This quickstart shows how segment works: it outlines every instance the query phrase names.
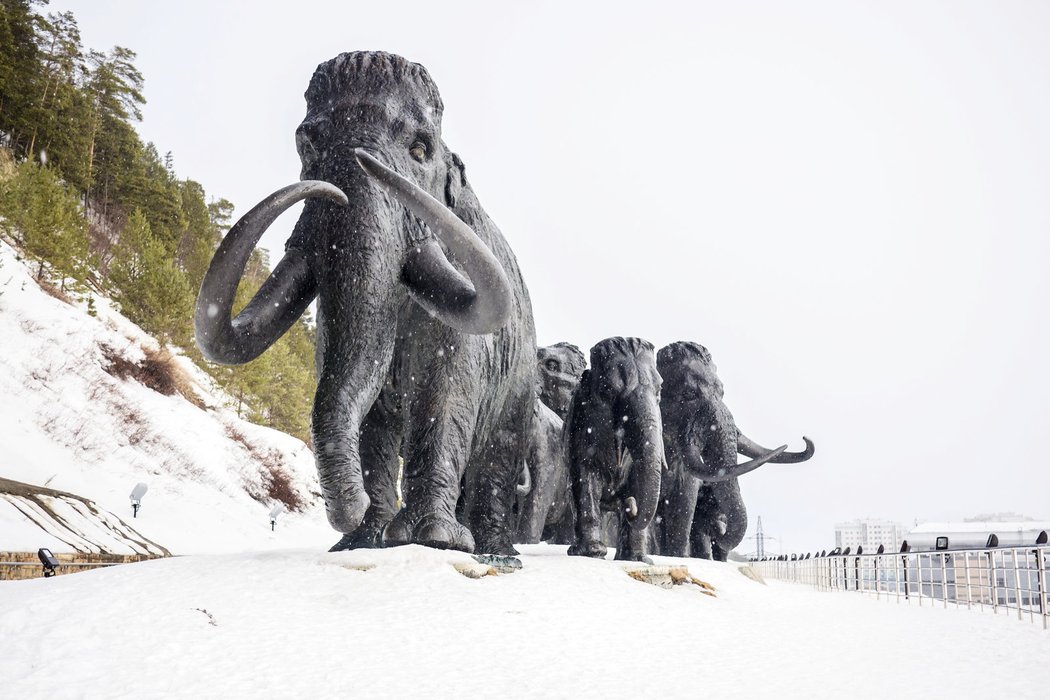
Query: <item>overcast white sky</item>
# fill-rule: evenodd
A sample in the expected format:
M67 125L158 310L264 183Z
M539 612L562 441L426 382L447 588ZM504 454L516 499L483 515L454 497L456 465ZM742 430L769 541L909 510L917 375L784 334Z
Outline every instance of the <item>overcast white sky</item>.
M427 65L444 96L444 140L465 159L473 187L516 251L534 302L540 344L569 340L585 349L608 335L637 335L657 344L694 339L712 350L739 426L759 443L800 447L803 433L817 441L817 457L805 464L767 467L741 480L749 510L788 551L832 547L834 522L861 517L948 519L1007 509L1050 519L1050 475L1046 454L1050 386L1048 313L1050 233L1050 4L1036 2L528 3L199 2L157 3L54 0L51 10L74 10L86 45L100 50L119 43L137 51L146 82L143 136L174 155L177 172L245 210L272 191L299 178L293 133L305 110L302 96L315 65L344 51L383 48ZM295 220L289 213L263 241L276 255Z

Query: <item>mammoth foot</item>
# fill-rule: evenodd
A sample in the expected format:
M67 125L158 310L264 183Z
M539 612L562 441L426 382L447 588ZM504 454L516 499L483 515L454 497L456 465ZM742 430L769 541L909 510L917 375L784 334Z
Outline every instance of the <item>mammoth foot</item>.
M363 525L352 533L346 534L334 545L328 551L333 552L357 549L371 549L383 547L383 529L371 526Z
M624 548L618 548L614 559L620 561L636 561L651 565L653 564L652 559L643 552L631 550Z
M604 559L608 553L608 549L603 542L591 540L592 541L577 542L571 545L568 550L568 556L583 556Z
M513 557L520 554L513 545L509 536L504 533L485 536L484 534L478 536L475 551L481 554L498 555Z
M412 518L407 509L400 512L383 532L383 542L386 547L414 544L440 549L453 549L471 553L475 552L475 542L469 530L455 519L434 513L418 518Z

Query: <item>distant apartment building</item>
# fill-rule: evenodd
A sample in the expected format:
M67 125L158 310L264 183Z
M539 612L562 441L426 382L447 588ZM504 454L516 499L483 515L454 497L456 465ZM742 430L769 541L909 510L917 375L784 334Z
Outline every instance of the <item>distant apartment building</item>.
M835 546L844 549L848 547L855 552L858 547L863 547L863 551L870 553L875 553L880 545L884 545L886 552L899 552L903 537L903 529L899 523L887 520L875 519L860 519L849 522L835 524Z

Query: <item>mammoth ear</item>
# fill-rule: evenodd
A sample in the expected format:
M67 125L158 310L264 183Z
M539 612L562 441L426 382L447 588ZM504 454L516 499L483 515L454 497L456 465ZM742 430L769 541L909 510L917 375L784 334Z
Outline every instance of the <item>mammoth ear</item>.
M449 151L447 158L447 176L445 188L445 196L446 204L450 209L455 207L461 191L465 184L465 167L463 162L457 154Z

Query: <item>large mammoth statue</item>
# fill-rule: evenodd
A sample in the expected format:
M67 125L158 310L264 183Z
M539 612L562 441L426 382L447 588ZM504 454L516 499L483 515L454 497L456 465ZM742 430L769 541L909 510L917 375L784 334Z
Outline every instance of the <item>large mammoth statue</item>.
M660 411L660 376L657 371L652 344L639 338L614 337L599 342L590 350L590 369L584 372L573 398L565 426L571 481L577 513L575 541L569 549L569 555L604 557L607 551L601 532L601 510L622 513L616 559L647 561L648 528L656 513L662 472L665 464Z
M668 470L664 473L659 510L660 554L689 557L691 539L694 545L693 556L703 556L709 548L715 557L722 560L743 538L747 525L747 517L737 478L767 463L795 463L807 460L814 454L814 444L804 437L806 447L803 452L786 452L786 445L772 451L759 445L738 430L732 415L723 401L723 388L707 348L692 342L675 342L661 349L657 356L657 365L664 382L660 404ZM750 458L746 463L737 464L738 453Z
M512 251L466 181L463 163L441 137L442 100L425 67L384 52L351 52L318 65L306 92L307 114L296 133L303 180L276 192L243 217L224 239L203 282L195 310L196 338L206 358L229 364L248 362L272 344L317 297L317 387L312 416L312 435L329 524L345 536L335 547L382 543L411 544L513 555L509 514L524 452L523 435L530 422L535 385L535 336L530 299ZM280 263L250 303L231 321L235 290L248 257L268 225L285 209L308 198ZM403 458L405 507L395 514L393 488L399 452Z
M563 442L563 422L568 412L573 393L586 366L586 358L576 346L569 343L559 343L552 346L538 348L537 352L538 388L539 400L534 403L534 414L526 460L526 473L530 478L531 489L521 497L517 541L524 543L534 543L544 540L551 543L568 544L572 541L574 516L566 455Z

